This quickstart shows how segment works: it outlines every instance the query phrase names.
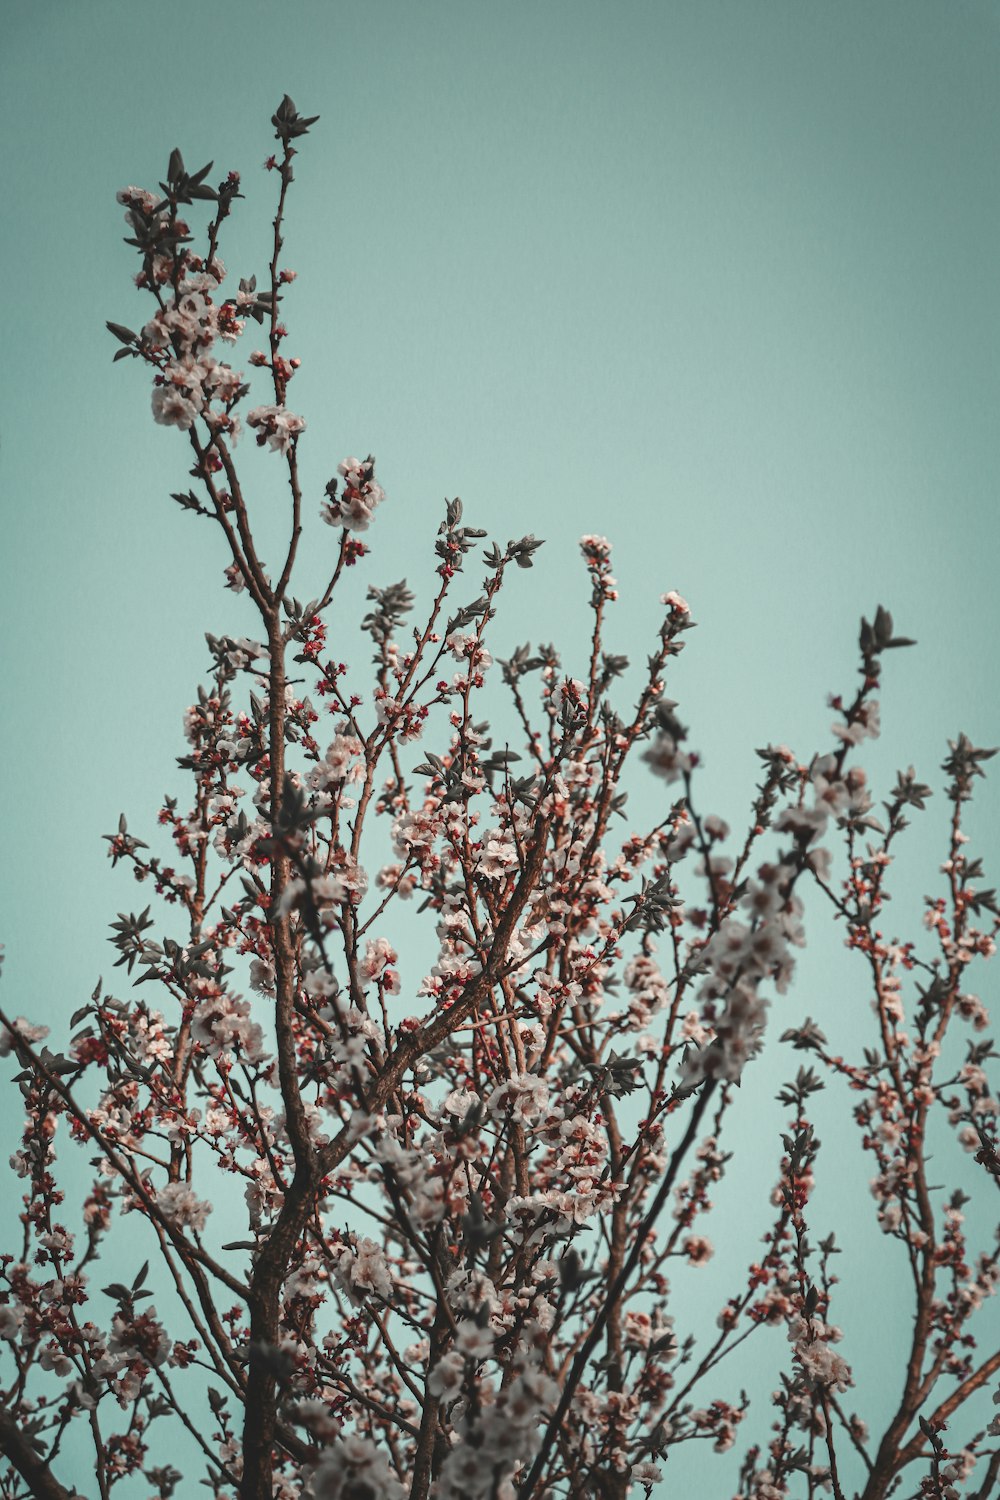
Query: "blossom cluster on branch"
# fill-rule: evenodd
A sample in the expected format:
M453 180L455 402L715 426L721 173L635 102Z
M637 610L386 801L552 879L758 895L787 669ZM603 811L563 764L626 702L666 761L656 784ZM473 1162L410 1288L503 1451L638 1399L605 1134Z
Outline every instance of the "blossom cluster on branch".
M371 458L346 457L316 507L336 535L326 588L306 604L290 592L304 523L298 452L307 424L286 402L300 360L286 353L284 217L298 143L313 124L286 97L274 115L278 196L269 269L227 295L218 237L241 192L235 172L212 188L174 152L158 193L130 186L119 194L153 313L139 331L111 323L119 351L152 374L152 417L187 437L193 488L172 498L223 533L227 587L247 593L257 620L250 637L209 636L210 676L184 717L191 800L164 799L158 854L121 819L108 849L158 900L112 924L125 996L97 987L56 1053L44 1025L0 1011L0 1053L16 1061L26 1123L12 1163L23 1193L18 1231L0 1249L0 1497L182 1496L201 1480L218 1500L520 1500L670 1493L670 1454L691 1443L732 1450L752 1404L773 1408L770 1439L748 1443L735 1480L739 1500L793 1497L989 1494L1000 1470L999 1425L960 1428L965 1401L1000 1384L1000 1354L977 1350L974 1318L998 1282L998 1244L970 1244L959 1190L942 1197L927 1143L973 1155L982 1194L1000 1185L986 1008L970 987L1000 920L961 821L988 752L959 736L943 767L953 808L942 897L929 900L921 942L884 931L895 845L931 792L908 770L878 806L855 751L880 730L877 694L884 652L905 645L884 608L861 624L861 677L853 698L834 698L830 744L812 755L768 745L742 833L697 806L697 756L667 690L670 667L694 622L687 601L671 590L637 693L626 698L627 659L606 649L607 613L618 597L606 538L582 537L593 625L575 678L553 646L523 646L496 663L486 642L509 570L532 568L538 539L491 543L451 499L433 544L437 585L423 615L405 582L370 588L362 627L375 651L368 685L327 646L345 572L363 561L385 497ZM837 1325L836 1237L811 1238L810 1206L821 1154L809 1103L826 1079L843 1088L871 1161L877 1221L913 1292L913 1331L899 1349L898 1404L881 1432L851 1408L852 1363ZM774 1186L736 1284L710 1329L692 1327L669 1282L713 1257L706 1221L734 1154L772 1004L781 1008L785 1044L811 1055L780 1094L787 1125L775 1147ZM808 888L838 923L857 962L858 1048L845 1057L789 1001ZM255 459L235 461L242 424L288 480L289 543L276 576L264 571L253 537ZM656 825L624 832L627 770L639 760L663 789ZM139 1232L154 1269L99 1287L96 1260ZM399 933L399 902L419 908L436 939L427 973L414 971ZM729 1378L726 1356L749 1339L759 1345L764 1387L748 1395ZM480 708L489 674L501 676L511 722L493 731ZM217 357L257 324L263 344L240 371ZM69 1469L70 1432L93 1437L93 1476ZM210 214L203 243L188 222L202 202Z

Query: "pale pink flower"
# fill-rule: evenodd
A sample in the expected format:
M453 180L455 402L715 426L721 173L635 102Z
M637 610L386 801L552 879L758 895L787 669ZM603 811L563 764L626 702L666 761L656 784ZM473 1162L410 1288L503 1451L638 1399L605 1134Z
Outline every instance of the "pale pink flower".
M208 1201L198 1199L189 1185L182 1182L169 1184L157 1191L156 1198L157 1206L170 1221L181 1228L190 1228L198 1232L203 1231L208 1216L212 1211L212 1206Z
M20 1037L27 1043L31 1045L43 1040L49 1035L49 1027L42 1025L32 1025L24 1016L18 1016L11 1024L11 1030L0 1023L0 1057L8 1057L16 1045L16 1038Z
M246 416L247 425L258 430L257 439L258 445L267 445L271 450L287 454L300 433L305 430L306 423L303 418L289 411L284 406L264 405L253 409Z

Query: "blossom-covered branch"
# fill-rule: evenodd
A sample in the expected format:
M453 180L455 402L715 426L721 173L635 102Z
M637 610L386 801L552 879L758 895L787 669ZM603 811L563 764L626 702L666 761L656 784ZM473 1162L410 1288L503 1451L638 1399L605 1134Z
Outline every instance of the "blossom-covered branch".
M997 1386L998 1357L977 1355L972 1327L998 1279L998 1245L973 1243L961 1190L940 1201L928 1172L930 1147L968 1153L976 1192L994 1191L998 1159L986 1011L968 976L993 953L998 911L961 820L989 752L956 738L944 766L953 812L943 894L929 900L923 937L886 936L881 925L896 844L931 792L908 770L877 811L856 750L879 732L878 688L885 652L904 645L883 607L861 625L859 685L852 699L834 698L830 743L814 755L765 746L742 835L699 806L698 759L669 691L672 666L694 624L688 602L671 588L644 670L636 674L606 639L618 590L605 537L581 538L593 622L574 677L553 645L522 645L494 664L492 645L510 571L534 566L538 538L493 542L451 499L427 551L437 582L423 610L405 581L370 585L362 619L344 594L389 501L371 458L345 457L313 507L330 547L316 598L295 597L310 503L297 462L308 424L288 403L300 361L286 350L295 273L283 267L285 217L299 145L314 124L286 97L275 113L277 203L263 287L248 273L229 294L218 244L241 189L232 171L213 187L174 151L158 192L129 186L120 193L150 315L138 331L111 323L119 351L151 376L153 420L187 435L193 487L172 498L216 529L226 588L248 595L248 636L208 636L209 675L183 718L190 799L166 798L142 839L122 815L108 852L157 898L111 925L125 994L98 987L74 1015L64 1051L49 1050L47 1027L0 1010L0 1053L15 1059L26 1118L12 1167L24 1185L19 1226L0 1257L0 1496L108 1496L133 1475L166 1498L202 1479L218 1500L533 1500L655 1492L682 1444L730 1451L743 1424L773 1401L771 1438L750 1440L735 1480L741 1500L848 1493L879 1500L917 1463L922 1494L948 1496L997 1472L997 1422L950 1437L977 1392ZM811 1100L827 1081L842 1094L874 1163L875 1210L886 1248L910 1277L914 1319L893 1417L877 1437L847 1402L855 1377L837 1325L836 1235L810 1218L822 1153ZM772 1005L781 1005L784 1043L812 1056L781 1091L786 1126L774 1146L774 1186L713 1329L693 1327L672 1287L710 1262L712 1196L738 1151ZM841 925L857 970L857 1052L842 1056L790 997L808 894ZM254 538L275 466L287 484L287 537L277 570L265 570ZM661 795L651 827L624 824L627 790L642 764ZM401 903L416 904L434 944L429 965L407 951ZM752 1340L766 1393L740 1391L727 1360ZM493 729L482 706L497 666L510 715ZM240 369L221 359L256 323L267 336ZM89 1428L94 1476L69 1472L66 1454ZM370 639L370 670L339 659L354 628ZM69 1165L81 1147L93 1172L80 1194ZM94 1280L101 1255L117 1269L103 1289ZM209 212L203 241L191 225L200 204Z

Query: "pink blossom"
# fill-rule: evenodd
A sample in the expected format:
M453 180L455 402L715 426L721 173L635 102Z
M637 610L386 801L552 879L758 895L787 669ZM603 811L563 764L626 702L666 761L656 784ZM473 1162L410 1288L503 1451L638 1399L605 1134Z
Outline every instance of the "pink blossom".
M12 1021L10 1028L0 1023L0 1057L8 1057L16 1047L16 1039L20 1038L30 1045L43 1040L50 1035L49 1027L42 1025L35 1025L26 1020L22 1015Z
M266 405L254 408L246 415L247 426L258 429L257 442L262 446L266 443L271 450L287 454L306 425L305 420L282 406Z
M188 1184L181 1182L171 1183L157 1191L156 1198L157 1206L168 1219L179 1227L192 1229L199 1232L203 1230L208 1216L213 1206L207 1201L198 1199Z

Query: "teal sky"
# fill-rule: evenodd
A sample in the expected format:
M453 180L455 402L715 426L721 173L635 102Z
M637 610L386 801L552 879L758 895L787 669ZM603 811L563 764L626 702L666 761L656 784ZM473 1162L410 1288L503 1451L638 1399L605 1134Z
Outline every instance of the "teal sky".
M430 549L445 495L462 495L469 519L505 539L530 531L548 539L535 571L519 576L497 624L497 646L556 638L570 667L587 611L576 539L591 530L611 537L622 596L609 645L643 662L665 588L681 590L699 623L670 689L707 760L701 802L740 823L756 776L755 745L786 740L802 754L827 743L826 693L853 686L857 619L883 602L919 647L888 659L881 742L863 758L886 778L910 761L934 785L948 735L1000 744L998 542L1000 6L991 2L575 3L308 3L3 0L0 87L5 359L0 367L5 853L0 901L6 1006L60 1023L110 968L106 921L147 897L107 864L100 838L126 809L137 833L151 827L163 789L176 789L181 716L205 667L204 630L252 633L251 607L223 592L220 541L166 498L186 483L185 443L151 422L147 379L127 361L112 367L106 317L135 326L142 313L115 191L129 182L154 187L175 144L189 165L241 170L245 194L221 247L232 277L264 272L274 181L261 167L273 144L268 118L284 91L321 122L302 146L283 259L300 273L286 305L290 350L304 359L292 402L310 424L300 453L312 502L299 595L318 589L333 537L315 518L323 485L345 454L375 452L386 493L362 584L431 578ZM898 919L911 937L943 852L944 798L914 835ZM1000 830L1000 795L987 784L971 823L988 858ZM855 1306L856 1335L876 1385L887 1344ZM822 958L805 965L805 1009L848 1004L823 985ZM262 532L277 539L275 490L255 494Z

